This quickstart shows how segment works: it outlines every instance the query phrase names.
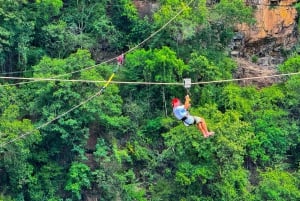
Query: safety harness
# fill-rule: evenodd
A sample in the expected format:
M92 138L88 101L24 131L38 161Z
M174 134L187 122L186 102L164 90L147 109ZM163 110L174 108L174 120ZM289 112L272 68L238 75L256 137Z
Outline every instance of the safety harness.
M195 124L196 122L195 118L193 118L194 120L192 124L190 124L184 121L188 118L186 116L182 118L181 121L185 124L183 125L189 126Z

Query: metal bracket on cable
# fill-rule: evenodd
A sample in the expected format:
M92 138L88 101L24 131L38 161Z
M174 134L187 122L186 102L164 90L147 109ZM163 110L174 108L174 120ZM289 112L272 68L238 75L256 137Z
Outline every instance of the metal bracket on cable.
M192 85L191 80L191 78L184 78L183 81L184 86L187 91L188 95L189 94L189 90L191 87L191 83Z
M184 79L183 85L184 83L184 87L187 89L190 89L191 85L191 78L184 78L183 81Z

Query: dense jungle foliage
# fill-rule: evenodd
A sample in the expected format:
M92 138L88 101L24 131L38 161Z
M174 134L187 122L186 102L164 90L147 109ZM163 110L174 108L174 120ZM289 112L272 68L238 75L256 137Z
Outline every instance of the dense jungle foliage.
M300 76L285 77L282 82L259 89L254 86L241 87L235 82L230 82L195 85L190 90L192 101L191 113L205 118L209 128L217 133L212 137L204 138L195 126L187 127L173 117L170 101L173 97L184 98L186 91L182 85L156 85L110 84L102 95L89 99L101 89L104 83L96 83L0 79L0 201L60 201L92 200L107 201L111 200L134 201L256 201L264 200L289 201L300 200L300 174L299 169L300 155ZM228 45L234 35L234 25L238 23L253 23L252 8L244 6L243 0L220 0L208 7L205 0L160 0L152 15L140 16L132 0L0 0L0 56L1 76L103 81L108 79L116 68L116 61L105 62L129 50L142 42L137 48L125 55L125 63L117 72L113 80L139 82L180 82L187 76L194 82L227 79L231 79L237 65L228 55ZM278 68L279 72L300 72L300 56L292 53ZM181 10L184 11L173 21L158 32L157 31ZM156 32L148 41L143 41Z

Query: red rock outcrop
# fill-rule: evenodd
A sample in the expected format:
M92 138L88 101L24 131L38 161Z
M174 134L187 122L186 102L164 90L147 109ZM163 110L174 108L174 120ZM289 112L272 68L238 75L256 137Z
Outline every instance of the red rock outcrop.
M297 41L296 30L297 24L296 20L297 16L297 12L293 5L298 1L294 0L246 0L246 4L255 8L255 16L256 22L253 26L248 26L244 25L239 27L239 31L241 31L244 35L245 45L244 54L248 55L256 55L260 57L267 56L275 56L280 57L280 50L289 50L295 45Z
M243 32L245 33L246 39L249 43L251 43L271 37L273 38L277 38L283 41L286 38L294 38L293 33L296 23L297 12L293 5L297 0L254 0L247 0L246 3L255 7L255 16L256 22L254 26L250 27L242 27L244 28ZM287 43L282 43L285 45Z
M240 46L232 51L231 55L237 57L244 57L236 59L239 67L235 75L237 78L273 75L277 73L277 65L282 63L285 59L282 53L289 50L294 47L297 42L297 12L293 5L298 1L296 0L246 0L246 4L255 8L255 12L254 14L256 21L255 25L249 26L243 25L238 28L240 33L243 35L242 41L244 46ZM267 78L263 79L258 79L252 82L251 83L261 87L269 85L280 80L277 78ZM242 84L250 84L248 81Z

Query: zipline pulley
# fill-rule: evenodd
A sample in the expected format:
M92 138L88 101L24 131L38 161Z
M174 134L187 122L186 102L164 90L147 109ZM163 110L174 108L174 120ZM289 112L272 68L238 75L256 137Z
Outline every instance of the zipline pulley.
M191 78L185 78L182 80L184 80L183 84L184 82L184 86L186 89L190 89L191 85Z
M184 78L183 81L184 86L187 92L187 96L188 95L190 94L189 90L191 87L192 83L191 82L191 78Z

